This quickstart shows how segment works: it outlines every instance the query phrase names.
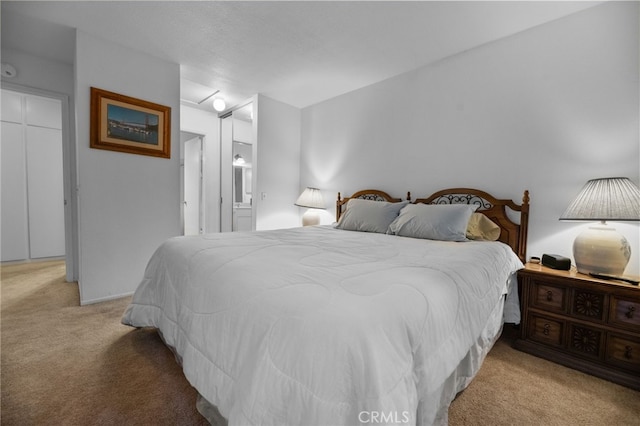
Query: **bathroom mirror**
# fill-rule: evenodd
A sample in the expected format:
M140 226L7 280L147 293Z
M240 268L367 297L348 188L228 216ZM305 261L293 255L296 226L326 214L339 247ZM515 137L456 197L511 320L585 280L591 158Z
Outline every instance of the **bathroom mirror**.
M234 204L241 205L251 205L252 192L251 191L252 163L252 145L248 143L233 140L233 192Z
M222 160L221 171L221 228L222 232L233 231L245 231L253 229L253 216L255 208L253 204L252 182L255 159L253 104L250 102L226 115L221 121L221 156Z

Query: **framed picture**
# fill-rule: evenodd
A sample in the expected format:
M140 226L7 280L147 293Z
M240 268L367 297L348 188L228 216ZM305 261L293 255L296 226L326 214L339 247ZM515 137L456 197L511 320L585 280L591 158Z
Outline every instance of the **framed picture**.
M171 108L165 106L91 87L90 147L93 148L166 158L170 158L170 116Z

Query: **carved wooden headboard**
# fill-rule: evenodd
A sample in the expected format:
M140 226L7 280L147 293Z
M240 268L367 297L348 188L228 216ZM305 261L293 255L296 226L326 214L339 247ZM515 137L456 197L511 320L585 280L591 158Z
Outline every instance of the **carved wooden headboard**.
M453 188L439 191L426 198L416 199L414 203L437 204L474 204L479 206L477 212L484 214L502 229L498 240L509 245L522 261L526 263L526 253L528 229L529 207L529 192L525 189L521 205L517 204L511 200L498 199L484 191L468 188ZM507 208L519 215L519 223L514 222L508 215Z
M391 197L390 195L383 191L372 189L362 190L355 193L351 196L342 198L340 193L338 193L336 204L336 221L339 220L343 212L343 206L351 199L363 199L376 201L399 202L403 201L402 199L398 198ZM407 193L407 200L410 200L410 193Z
M453 188L439 191L426 198L415 199L414 203L437 204L475 204L479 206L477 212L484 214L502 229L498 240L509 245L522 261L526 263L526 253L528 230L529 206L529 192L525 189L521 205L511 200L498 199L486 192L470 188ZM343 206L351 199L357 198L377 201L402 202L400 198L392 197L384 191L370 189L356 192L350 197L342 198L339 192L336 204L336 220L339 220L343 212ZM509 217L507 208L514 212L514 215L519 216L519 224ZM408 191L406 200L411 200L411 195Z

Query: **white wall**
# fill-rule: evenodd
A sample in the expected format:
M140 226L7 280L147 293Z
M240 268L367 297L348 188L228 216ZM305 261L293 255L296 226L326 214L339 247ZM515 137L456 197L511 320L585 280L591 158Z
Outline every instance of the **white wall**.
M320 187L328 199L333 201L338 190L346 196L359 189L378 188L400 197L410 190L415 198L426 196L439 189L462 186L484 189L498 197L520 200L524 189L531 190L528 256L555 253L571 256L572 239L587 225L557 221L565 208L589 178L627 176L638 185L640 179L638 2L617 2L605 4L443 60L437 63L302 110L302 132L300 184ZM634 253L626 273L639 274L639 226L627 223L615 225L628 238Z
M258 94L256 105L255 116L257 120L257 161L252 172L257 175L257 187L254 191L253 199L257 206L256 229L261 230L296 227L301 225L299 209L293 205L301 191L299 184L300 136L300 110L290 105L269 98ZM267 194L264 199L261 194Z
M77 151L79 194L80 294L82 304L114 298L133 292L141 280L147 262L158 245L166 239L180 234L179 177L179 151L180 109L179 65L163 61L78 31L76 43L76 77ZM171 107L171 158L167 159L94 149L89 148L90 90L92 86Z
M2 47L2 63L7 63L13 65L17 71L17 75L12 78L8 78L2 77L2 81L47 90L72 96L74 88L73 79L73 65L42 58L17 50Z
M198 134L204 135L204 174L203 178L204 208L204 219L205 233L214 232L219 232L220 226L220 210L219 206L220 194L220 141L219 120L217 114L182 105L180 107L180 129L186 131Z

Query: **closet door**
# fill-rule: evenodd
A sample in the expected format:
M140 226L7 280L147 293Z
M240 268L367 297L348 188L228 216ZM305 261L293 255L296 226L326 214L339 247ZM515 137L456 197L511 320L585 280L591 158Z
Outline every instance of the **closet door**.
M27 155L28 163L27 174L29 217L29 228L30 258L38 258L60 256L65 256L64 204L62 165L62 139L61 130L28 126L27 131Z
M232 151L233 129L233 117L230 115L220 120L221 132L221 176L220 183L221 187L220 192L221 196L220 211L220 232L231 232L233 229L232 221L233 213L233 189L232 170L233 156Z
M2 261L65 256L65 246L62 135L61 101L57 100L10 91L2 90L2 128L1 151L2 181L1 210L2 242Z
M26 96L26 127L27 137L26 141L27 159L27 186L29 213L29 230L30 258L38 258L60 256L64 256L65 252L63 172L61 117L61 103L56 100L33 96Z
M22 260L29 258L28 237L28 218L26 188L26 164L24 144L23 126L21 124L2 121L1 126L1 146L0 150L1 164L1 204L2 208L1 215L1 239L2 261Z

